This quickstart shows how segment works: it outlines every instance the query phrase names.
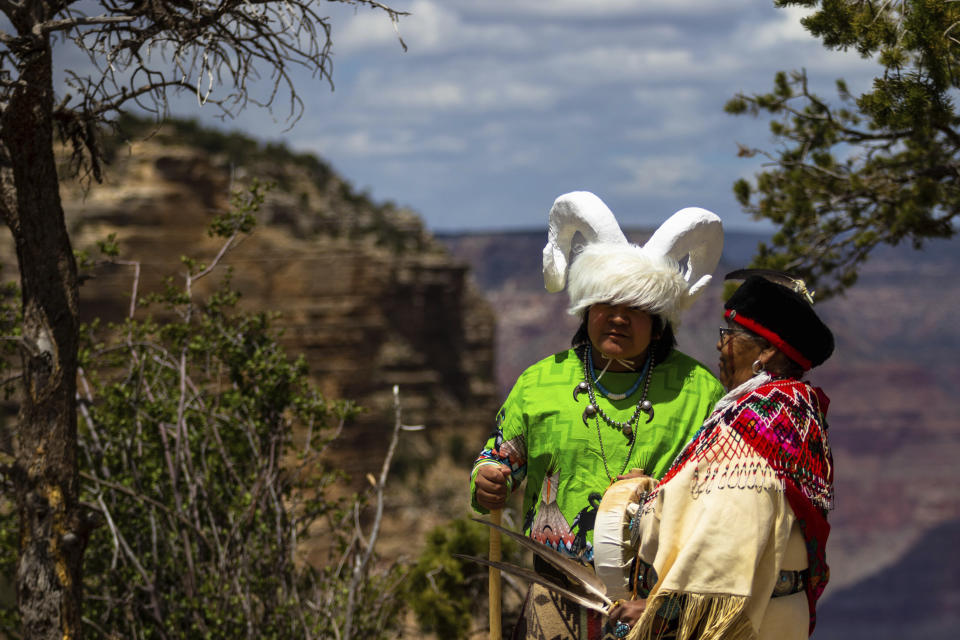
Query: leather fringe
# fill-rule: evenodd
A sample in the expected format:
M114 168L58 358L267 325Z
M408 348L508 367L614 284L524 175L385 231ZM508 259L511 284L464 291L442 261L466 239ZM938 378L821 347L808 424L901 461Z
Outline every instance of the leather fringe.
M659 640L663 639L678 640L757 640L757 634L745 612L748 598L741 596L660 592L650 600L640 620L630 631L627 640ZM677 622L668 625L658 613L663 606L674 606L678 598L684 599Z

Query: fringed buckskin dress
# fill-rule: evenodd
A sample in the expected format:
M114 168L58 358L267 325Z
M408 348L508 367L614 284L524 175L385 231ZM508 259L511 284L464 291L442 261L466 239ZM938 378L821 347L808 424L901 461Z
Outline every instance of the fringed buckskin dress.
M825 417L828 401L822 391L796 379L767 379L725 406L723 401L673 463L660 484L644 499L631 525L634 541L638 548L636 571L639 595L648 598L646 611L627 637L631 640L662 638L710 640L802 640L814 629L816 603L829 577L824 551L829 528L825 517L833 502L833 470Z

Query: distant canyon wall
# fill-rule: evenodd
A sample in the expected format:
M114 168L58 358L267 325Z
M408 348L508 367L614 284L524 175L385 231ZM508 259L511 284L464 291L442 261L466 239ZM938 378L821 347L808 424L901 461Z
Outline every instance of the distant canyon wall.
M158 289L165 277L182 274L181 255L210 262L221 244L205 232L212 218L229 206L230 192L253 177L277 183L258 214L259 228L224 260L234 268L233 286L241 292L244 309L279 312L276 325L284 330L283 342L291 356L304 355L313 379L327 396L353 400L366 410L347 427L336 449L337 464L357 478L380 467L393 421L392 386L399 385L405 423L426 425L420 448L441 447L453 435L472 442L485 435L496 408L494 372L494 321L491 308L467 276L467 267L432 239L414 213L387 205L375 205L330 173L291 163L261 162L239 167L220 156L194 147L152 139L122 148L115 156L103 183L86 191L78 184L66 183L61 191L74 248L95 250L96 242L116 233L122 259L141 263L139 295ZM128 266L110 265L97 268L81 287L81 315L118 321L128 313L134 269ZM0 249L5 277L16 275L15 256L8 235ZM210 289L221 276L215 273L202 283L201 291Z

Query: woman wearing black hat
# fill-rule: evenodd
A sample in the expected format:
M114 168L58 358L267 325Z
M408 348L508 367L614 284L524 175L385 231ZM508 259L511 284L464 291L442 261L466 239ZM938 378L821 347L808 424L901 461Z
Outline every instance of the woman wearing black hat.
M833 335L813 310L812 299L801 281L769 272L758 275L743 270L727 277L746 279L725 305L726 326L721 328L717 348L720 353L720 380L730 390L652 492L635 496L630 523L632 540L638 549L634 583L638 600L613 608L609 622L629 631L630 640L664 637L687 639L803 639L814 629L816 602L829 578L824 552L829 527L825 517L833 502L833 471L825 417L828 401L822 391L801 379L804 372L828 359L834 348Z

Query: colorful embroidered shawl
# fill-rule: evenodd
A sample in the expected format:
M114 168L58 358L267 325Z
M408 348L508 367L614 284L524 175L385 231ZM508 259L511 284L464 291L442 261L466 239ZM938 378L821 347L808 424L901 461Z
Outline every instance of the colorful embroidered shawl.
M724 462L744 458L743 446L748 446L765 459L785 490L788 502L800 524L806 544L810 574L807 591L810 614L810 634L815 626L815 606L828 581L829 571L825 558L825 546L830 528L825 514L833 505L833 464L828 442L825 416L829 402L823 391L796 379L775 379L764 384L726 408L713 414L673 463L659 486L663 486L687 464L706 463L707 471L699 476L694 494L709 490L721 475L725 484L737 482L750 487L759 485L762 480L750 476L760 470L755 468L730 469ZM656 489L644 504L651 505L656 498Z

